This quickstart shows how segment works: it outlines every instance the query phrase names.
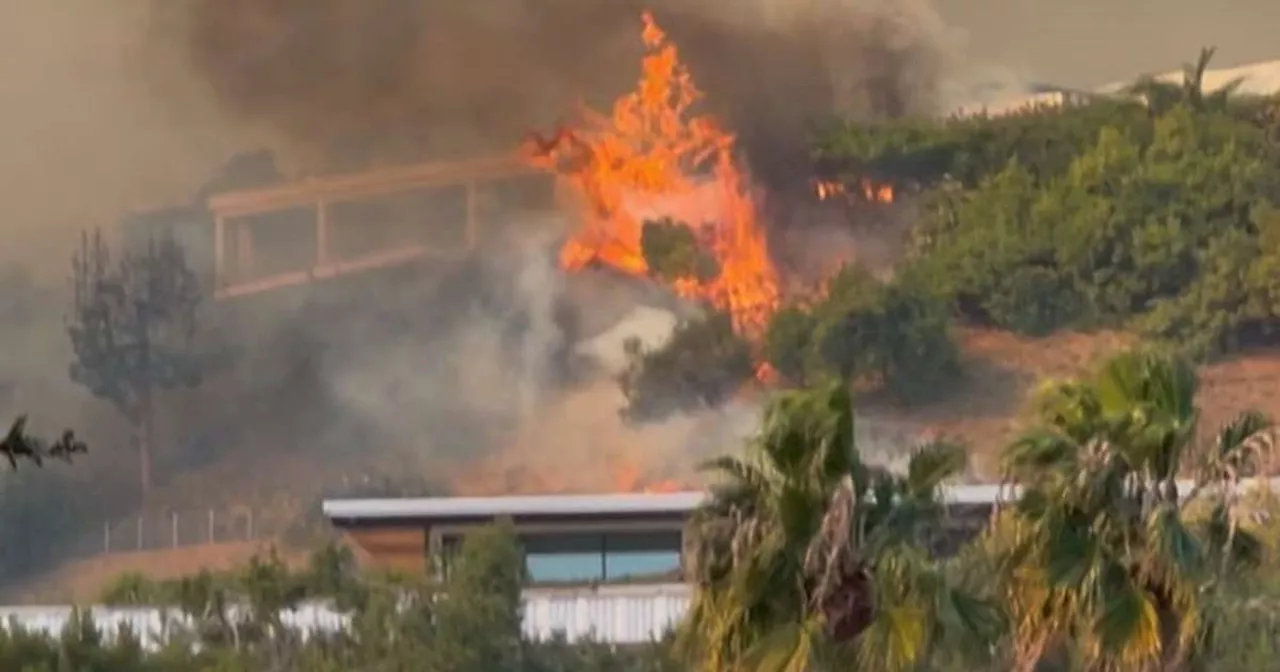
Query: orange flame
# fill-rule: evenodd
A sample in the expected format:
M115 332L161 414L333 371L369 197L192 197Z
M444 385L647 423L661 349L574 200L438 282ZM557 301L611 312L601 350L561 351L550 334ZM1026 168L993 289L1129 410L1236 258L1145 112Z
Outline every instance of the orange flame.
M895 191L893 185L888 183L879 184L869 179L863 178L859 184L859 191L863 199L868 202L886 204L893 203L895 199ZM836 180L814 180L814 191L819 199L824 201L839 197L849 198L848 189L844 183Z
M719 273L714 279L680 278L672 288L684 298L706 301L732 315L736 329L748 334L758 333L778 303L778 280L749 186L734 156L735 138L708 116L691 111L702 95L665 34L647 11L642 15L645 52L638 89L616 101L609 117L587 110L585 129L561 129L549 139L533 136L525 149L531 161L556 173L561 178L562 194L574 197L575 204L583 213L584 224L561 249L560 264L568 271L599 263L629 274L644 275L649 271L641 246L643 221L667 216L692 228L701 245L718 261Z
M886 204L893 203L895 199L895 194L893 185L887 183L881 184L877 184L868 179L861 180L861 188L864 198L869 202Z
M839 196L845 196L847 192L844 184L838 181L830 180L816 180L814 183L814 190L819 199L824 201Z
M640 471L633 463L623 462L616 470L614 474L614 488L616 492L644 494L671 493L693 488L684 486L680 483L671 479L664 479L645 483Z

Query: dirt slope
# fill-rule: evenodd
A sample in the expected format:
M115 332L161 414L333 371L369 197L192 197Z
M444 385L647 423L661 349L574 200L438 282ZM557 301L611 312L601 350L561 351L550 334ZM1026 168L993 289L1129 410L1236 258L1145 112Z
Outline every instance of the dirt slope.
M876 415L922 426L927 430L964 439L971 446L976 477L993 478L996 473L995 457L1001 447L1016 434L1028 395L1042 379L1068 377L1084 373L1099 358L1123 348L1131 339L1121 333L1061 334L1039 339L1023 338L1004 332L988 330L965 330L961 335L966 357L965 378L957 391L942 402L920 408L900 409L879 402L866 409ZM1202 368L1199 402L1203 414L1201 422L1202 432L1210 432L1243 410L1253 408L1280 418L1280 350L1247 353Z

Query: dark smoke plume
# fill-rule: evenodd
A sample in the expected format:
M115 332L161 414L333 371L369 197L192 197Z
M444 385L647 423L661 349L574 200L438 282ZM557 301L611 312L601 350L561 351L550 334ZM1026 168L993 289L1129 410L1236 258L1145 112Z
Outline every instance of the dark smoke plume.
M868 115L926 111L931 104L936 44L908 14L870 9L859 0L798 3L780 0L156 0L150 54L173 86L168 100L195 81L250 138L265 128L287 171L353 171L379 164L512 152L528 133L575 122L583 104L603 111L639 77L641 12L650 9L683 54L713 111L738 135L756 176L775 192L790 178L807 185L806 123L844 109ZM610 375L576 365L578 348L623 319L654 320L633 310L646 303L632 283L616 279L616 291L586 292L611 284L606 278L565 277L554 266L554 234L569 225L565 216L537 217L513 210L508 233L487 238L472 270L455 283L424 273L397 281L361 277L299 292L294 306L284 291L260 297L255 308L237 308L250 357L236 382L205 386L202 395L221 394L260 413L250 436L268 446L302 446L308 455L413 454L442 474L453 461L464 476L454 486L468 493L565 488L600 490L611 465L584 468L606 452L633 458L639 468L684 464L716 446L721 426L743 424L725 412L693 415L642 428L626 427L617 416L622 397ZM531 468L581 483L544 483L529 475L489 480L509 468ZM561 304L576 306L578 320L563 320ZM495 458L495 466L471 467L478 455Z
M938 53L935 37L920 29L923 12L883 11L845 0L805 3L803 10L777 0L610 0L473 0L466 2L404 0L168 0L162 34L193 73L207 82L224 108L248 121L266 124L309 158L311 169L355 169L371 163L511 150L526 132L573 119L581 102L602 108L636 81L639 52L639 14L649 8L673 37L707 95L707 103L738 134L758 174L803 159L804 125L841 107L896 114L921 111L930 106Z

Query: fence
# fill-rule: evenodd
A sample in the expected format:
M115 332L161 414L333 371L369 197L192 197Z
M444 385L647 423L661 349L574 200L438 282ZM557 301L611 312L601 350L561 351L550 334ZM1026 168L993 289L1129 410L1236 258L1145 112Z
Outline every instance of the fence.
M604 586L558 589L528 589L524 591L522 623L525 636L534 639L546 639L560 633L571 642L591 637L610 644L638 644L658 639L679 623L689 608L691 588L683 583L639 586ZM190 625L190 619L174 611L151 607L116 608L91 606L89 613L100 633L110 640L124 627L139 639L145 648L154 649L164 645L171 630L166 624ZM0 629L20 629L56 636L75 612L68 606L38 606L18 607L0 606ZM282 624L304 635L315 632L333 632L347 626L349 616L322 603L305 603L281 613ZM238 618L235 607L230 607L228 616Z
M58 554L62 558L80 558L103 554L161 550L208 544L254 541L278 538L285 534L296 518L278 511L245 507L207 508L152 512L104 522L96 527L96 531L82 536Z
M156 511L106 521L81 523L79 516L67 521L35 523L31 533L23 535L21 542L0 546L0 571L13 574L15 570L39 569L51 563L108 554L163 550L201 545L279 539L302 524L316 524L307 520L307 506L303 502L283 499L264 506L230 506ZM857 426L859 445L867 458L894 466L907 454L905 449L929 435L918 425L885 419L860 417ZM352 484L343 482L342 490L352 490Z

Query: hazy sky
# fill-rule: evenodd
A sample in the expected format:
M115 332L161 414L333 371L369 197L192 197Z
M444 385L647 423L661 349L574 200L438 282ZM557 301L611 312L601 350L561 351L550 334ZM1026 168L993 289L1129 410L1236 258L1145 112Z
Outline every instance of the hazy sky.
M1280 59L1280 3L1275 0L1222 0L1213 3L1200 0L933 0L944 21L965 33L965 46L971 66L1007 68L1018 75L1065 86L1090 87L1126 79L1145 72L1164 72L1196 57L1201 46L1217 46L1216 68L1263 60Z

